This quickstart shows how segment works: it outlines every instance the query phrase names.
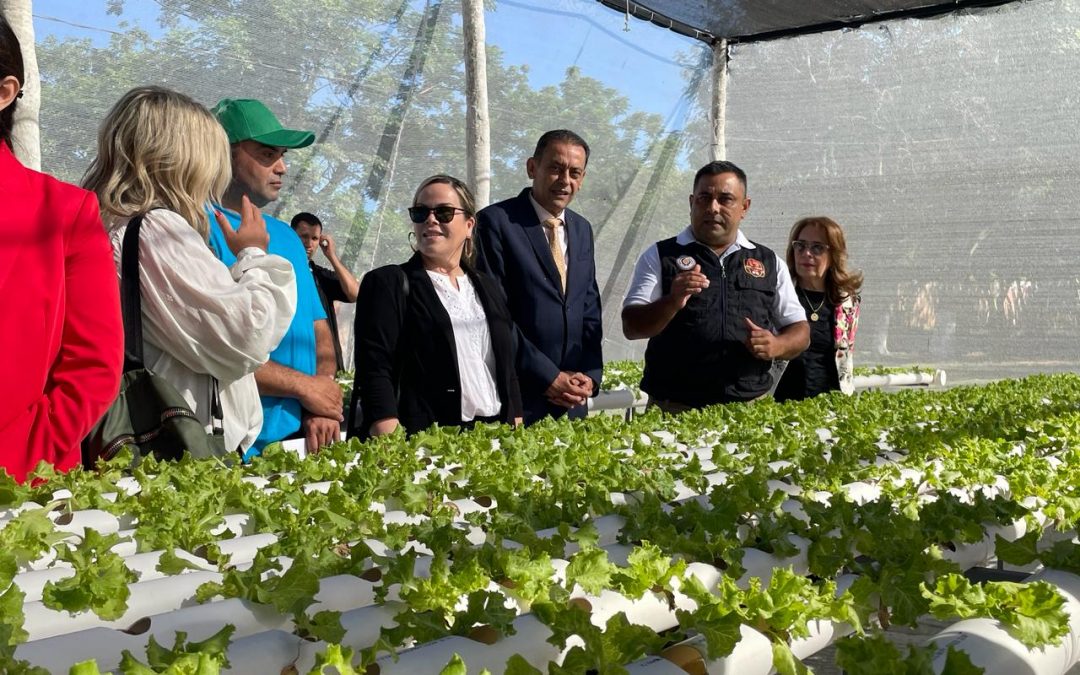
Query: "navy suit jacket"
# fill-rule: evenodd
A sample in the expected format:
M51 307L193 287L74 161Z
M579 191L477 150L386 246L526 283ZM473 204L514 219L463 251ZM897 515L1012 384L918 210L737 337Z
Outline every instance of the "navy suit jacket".
M518 196L486 207L477 214L476 233L478 269L496 279L503 287L519 338L517 365L526 423L531 423L548 415L557 416L567 413L566 409L549 403L543 393L561 371L583 372L595 382L594 395L599 391L603 365L601 348L602 318L599 292L596 280L592 227L584 217L568 209L563 214L566 229L568 270L567 289L564 297L545 231L529 198L530 188L526 188ZM588 409L583 405L570 410L570 417L584 417Z

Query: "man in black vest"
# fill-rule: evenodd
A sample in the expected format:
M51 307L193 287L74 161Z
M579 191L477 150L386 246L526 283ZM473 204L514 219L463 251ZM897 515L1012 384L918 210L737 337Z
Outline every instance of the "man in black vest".
M770 366L773 359L792 359L809 345L809 328L783 257L745 237L738 227L750 206L744 172L731 162L711 162L697 172L689 200L691 225L677 236L651 245L639 258L622 310L623 332L628 339L649 339L641 388L649 394L650 403L672 413L719 403L754 400L766 394L771 386Z

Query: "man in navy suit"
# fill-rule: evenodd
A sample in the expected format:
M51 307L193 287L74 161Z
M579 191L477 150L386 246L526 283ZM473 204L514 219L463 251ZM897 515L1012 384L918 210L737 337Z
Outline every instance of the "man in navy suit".
M526 424L549 416L585 417L587 399L599 392L603 363L601 350L602 320L599 293L595 275L594 247L591 224L583 217L567 208L582 184L589 155L589 145L573 131L557 130L543 133L526 165L532 185L517 196L484 208L477 215L478 268L498 280L506 294L510 310L519 332L517 364Z

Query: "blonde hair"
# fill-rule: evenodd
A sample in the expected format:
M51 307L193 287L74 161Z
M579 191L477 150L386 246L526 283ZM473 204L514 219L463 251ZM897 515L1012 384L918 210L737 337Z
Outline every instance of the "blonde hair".
M112 108L103 121L98 136L98 152L83 178L82 185L97 194L103 215L127 218L157 208L165 208L180 214L204 239L208 239L209 227L208 204L220 200L231 179L230 149L224 129L205 107L186 95L158 86L142 86L128 91Z
M450 186L458 196L461 207L465 214L466 218L474 218L476 214L476 204L474 196L468 186L458 178L445 174L437 174L424 179L414 193L413 206L417 206L420 194L424 189L433 184L445 184ZM470 237L465 240L462 260L470 267L474 262L475 250Z
M837 305L843 302L847 297L857 295L863 283L863 274L856 270L849 270L847 264L847 251L846 240L842 227L830 218L822 216L802 218L795 223L789 235L786 259L789 270L794 282L798 283L793 243L799 236L802 230L808 227L817 227L822 229L825 234L826 242L829 247L830 264L825 276L827 294L831 303Z
M471 191L467 185L459 179L446 174L437 174L424 179L414 193L413 204L414 206L418 205L418 200L421 192L427 187L433 184L445 184L450 185L458 195L461 205L467 217L472 217L476 215L476 211L475 200Z

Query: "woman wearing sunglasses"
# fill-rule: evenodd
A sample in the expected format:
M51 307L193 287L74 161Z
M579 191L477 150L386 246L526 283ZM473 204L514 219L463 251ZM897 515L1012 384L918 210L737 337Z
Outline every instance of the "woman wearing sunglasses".
M853 350L858 321L862 273L848 269L845 235L839 224L827 217L807 217L796 222L790 233L786 259L796 286L797 295L806 312L811 331L811 342L807 350L786 365L775 391L776 401L799 400L826 392L839 390L847 394L853 393Z
M415 193L412 207L408 210L413 229L409 236L415 254L405 263L377 268L363 277L357 302L355 336L356 374L352 410L359 398L363 421L356 425L355 414L349 416L352 433L363 437L383 435L402 427L410 434L433 425L470 427L479 422L517 422L523 413L514 362L514 326L498 285L472 267L476 203L466 184L451 176L437 175L424 180Z

